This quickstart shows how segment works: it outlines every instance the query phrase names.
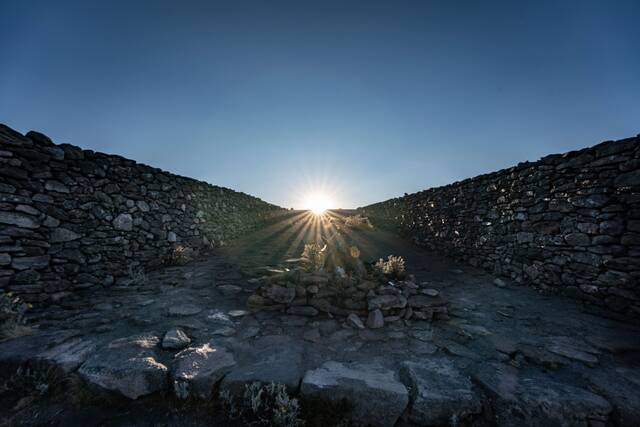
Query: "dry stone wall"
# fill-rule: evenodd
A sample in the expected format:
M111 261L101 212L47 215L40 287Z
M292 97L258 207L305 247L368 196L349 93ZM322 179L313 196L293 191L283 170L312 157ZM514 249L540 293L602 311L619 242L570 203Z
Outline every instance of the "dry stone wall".
M640 315L640 137L609 141L582 150L547 156L536 162L526 162L511 168L378 203L361 209L375 224L394 228L413 239L417 244L461 259L475 266L480 266L498 275L506 276L549 292L567 295L584 301L604 314L637 319Z
M12 291L33 302L54 303L63 300L82 298L83 290L120 285L130 279L131 272L157 265L177 244L196 249L221 244L261 225L284 210L248 195L169 173L117 156L94 152L65 144L57 145L44 135L33 131L23 135L0 124L0 290Z

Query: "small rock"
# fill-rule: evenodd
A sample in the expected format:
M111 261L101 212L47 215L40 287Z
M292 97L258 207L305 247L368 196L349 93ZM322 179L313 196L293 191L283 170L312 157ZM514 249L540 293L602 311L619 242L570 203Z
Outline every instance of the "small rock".
M251 326L241 331L240 336L240 338L244 339L248 339L254 337L259 334L260 330L260 328L256 326Z
M311 306L291 306L287 311L288 314L295 315L311 317L315 316L319 313L318 310Z
M374 329L382 328L384 325L384 315L380 309L376 309L368 313L368 317L365 325L369 328Z
M234 285L228 284L226 285L221 285L217 287L217 290L221 292L223 295L228 296L236 295L242 291L241 287Z
M358 329L362 329L366 328L359 316L354 313L350 313L352 314L349 314L346 321L351 326Z
M384 341L387 339L387 335L383 332L378 330L365 329L363 330L359 330L358 334L359 338L365 341Z
M236 329L232 327L228 326L224 326L219 328L218 328L211 332L213 336L214 335L228 337L233 335L236 333Z
M127 213L122 213L117 216L113 221L113 225L116 230L127 231L131 231L133 228L133 219L131 215Z
M266 296L277 303L286 304L292 302L295 297L296 293L294 288L286 288L278 285L274 285L266 289Z
M202 308L193 304L184 304L175 306L169 308L169 316L189 316L197 314L201 312Z
M421 292L425 295L432 297L436 297L439 295L439 291L435 289L429 288L427 289L423 289Z
M493 282L494 285L501 288L506 287L506 283L501 279L499 278L495 278Z
M45 182L45 189L49 191L52 191L62 193L70 193L70 191L68 187L60 182L58 181L50 180Z
M307 331L302 335L305 340L317 343L321 341L321 337L320 332L318 328L314 328Z
M162 347L166 349L181 349L188 346L191 342L191 340L181 329L177 328L173 328L166 333L163 339L162 343Z
M255 294L254 294L248 297L247 304L250 308L255 308L264 306L265 302L265 300L262 296Z
M228 314L230 317L237 318L246 316L249 312L245 310L232 310L228 312Z
M378 309L400 309L404 308L407 304L407 300L404 296L400 295L382 295L372 298L368 302L368 306L369 310Z
M56 228L51 231L49 241L52 243L58 243L72 241L80 238L81 235L71 230L64 228Z

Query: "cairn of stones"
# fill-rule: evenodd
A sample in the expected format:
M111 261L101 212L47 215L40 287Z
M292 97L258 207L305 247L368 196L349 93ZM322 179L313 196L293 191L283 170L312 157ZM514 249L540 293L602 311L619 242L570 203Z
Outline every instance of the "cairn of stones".
M283 311L290 315L307 316L325 315L343 317L350 326L361 329L367 327L373 329L381 328L386 324L408 320L432 321L439 319L448 319L447 301L441 296L439 291L428 287L428 283L417 283L413 275L405 276L403 258L390 256L388 260L380 260L376 263L367 265L359 258L359 251L356 246L347 247L343 244L331 243L323 248L332 253L327 257L333 261L325 262L317 262L318 252L310 258L305 256L292 262L300 263L292 268L268 270L270 274L259 278L260 285L247 301L248 308L253 311ZM314 244L305 246L305 254L309 248L318 247Z

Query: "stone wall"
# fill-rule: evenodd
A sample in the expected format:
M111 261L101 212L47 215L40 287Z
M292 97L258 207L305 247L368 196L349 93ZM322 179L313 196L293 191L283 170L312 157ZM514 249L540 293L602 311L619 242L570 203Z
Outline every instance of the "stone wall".
M126 281L133 271L154 266L178 244L197 249L221 244L259 226L284 210L248 195L169 173L117 156L94 152L66 144L56 145L39 132L29 132L24 136L0 124L0 290L9 290L21 295L28 301L52 303L81 295L78 291L103 286L113 286Z
M368 206L360 210L378 225L396 228L420 245L457 258L492 272L552 293L562 294L585 301L602 313L619 317L640 317L640 157L640 137L610 141L582 150L547 156L536 162L526 162L510 168Z

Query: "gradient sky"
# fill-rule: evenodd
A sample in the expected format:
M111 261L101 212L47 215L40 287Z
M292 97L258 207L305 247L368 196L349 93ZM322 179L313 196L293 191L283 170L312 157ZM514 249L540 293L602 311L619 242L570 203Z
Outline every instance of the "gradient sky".
M640 1L349 1L230 1L225 3L176 1L60 1L0 0L0 121L22 132L34 129L46 133L58 143L67 142L89 149L118 154L164 169L242 191L286 207L300 207L300 199L313 187L325 186L342 208L359 206L506 167L547 154L581 148L606 140L632 136L640 132Z

